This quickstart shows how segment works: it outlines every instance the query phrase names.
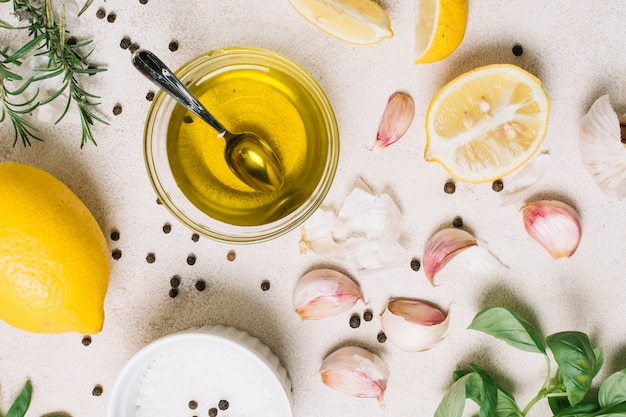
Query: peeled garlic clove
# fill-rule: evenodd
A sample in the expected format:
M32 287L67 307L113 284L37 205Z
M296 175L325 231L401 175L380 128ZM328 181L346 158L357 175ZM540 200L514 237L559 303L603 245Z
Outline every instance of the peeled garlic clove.
M608 94L597 99L588 112L582 119L581 124L579 144L584 167L594 180L600 189L610 198L623 199L626 195L626 144L621 141L624 134L617 116L611 106Z
M318 269L306 273L297 283L294 293L293 303L295 312L299 315L302 320L314 320L321 319L339 314L351 308L358 300L362 300L360 288L354 281L345 275L337 271L330 269Z
M428 241L424 250L423 263L425 274L430 283L434 285L434 277L442 268L456 256L468 248L479 245L477 241L470 233L458 228L446 228L434 234Z
M321 364L320 372L323 383L334 389L347 394L362 398L376 398L381 404L386 388L386 382L389 376L389 369L379 356L359 347L350 346L341 348L327 356Z
M389 97L388 101L378 128L377 137L372 150L376 150L384 148L399 140L407 131L414 117L415 108L413 99L407 94L396 92Z
M555 260L564 257L569 257L574 254L579 244L582 232L580 218L577 212L571 207L563 202L552 200L543 200L530 203L524 206L520 209L523 214L524 226L528 234L548 251Z
M388 339L396 346L404 351L413 352L426 350L437 344L447 333L449 322L449 315L447 316L439 309L427 303L416 300L398 299L389 302L386 309L381 318L382 329Z

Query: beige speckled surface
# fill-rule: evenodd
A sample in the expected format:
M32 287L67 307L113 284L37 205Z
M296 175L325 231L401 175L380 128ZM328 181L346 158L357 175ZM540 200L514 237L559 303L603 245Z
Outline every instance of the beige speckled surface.
M490 371L525 404L543 383L544 363L541 356L520 352L466 328L479 308L502 304L517 308L546 334L568 329L587 332L606 354L602 377L626 366L625 276L626 202L606 200L582 167L577 143L579 120L598 96L608 93L618 114L626 113L626 14L622 0L541 1L471 0L465 41L454 54L440 63L416 67L412 63L414 1L380 1L389 13L395 37L373 46L359 47L330 38L300 17L286 0L149 1L144 6L137 0L97 0L81 20L77 34L95 39L93 61L106 66L109 71L87 79L90 90L103 97L100 109L111 125L93 127L99 145L79 148L80 125L68 120L54 127L40 126L46 142L12 148L12 128L0 123L0 161L20 161L44 168L68 184L90 208L107 236L116 228L121 239L109 242L110 250L120 249L123 257L113 263L104 330L85 348L80 334L53 336L27 334L0 322L0 409L5 411L27 377L32 379L34 390L31 417L61 410L72 416L105 417L108 393L118 372L134 352L160 336L202 324L220 324L241 328L265 343L283 360L293 382L294 414L299 417L431 416L457 368L474 361ZM150 104L144 97L154 87L130 65L130 52L118 46L124 36L164 57L174 68L200 53L223 46L248 45L272 49L297 61L319 81L334 107L339 125L342 149L337 175L324 206L336 209L360 176L375 190L391 194L404 214L402 243L419 259L428 236L456 216L510 268L503 276L471 277L452 267L441 275L442 285L432 289L422 272L404 268L375 277L359 278L349 266L318 255L298 255L298 230L268 243L236 247L203 239L193 243L190 231L178 224L162 206L157 205L143 165L142 128ZM537 190L541 196L559 196L577 207L583 221L583 240L574 257L556 262L525 234L516 207L502 208L490 185L457 184L456 194L444 194L443 185L449 177L440 166L423 161L425 112L432 96L446 82L465 71L490 63L516 63L541 78L553 102L549 131L542 148L552 156L548 175ZM344 269L358 280L376 319L353 330L348 325L350 312L323 321L302 323L291 309L291 295L297 278L319 264ZM438 347L424 353L405 353L375 340L380 328L378 317L390 297L418 297L452 310L451 333ZM391 372L384 410L373 400L352 398L323 386L317 371L323 357L333 349L350 342L374 350L389 364ZM416 117L405 138L380 153L368 152L388 96L399 89L414 96ZM182 276L181 293L175 300L168 296L170 276ZM113 24L95 17L99 7L118 16ZM0 19L10 19L11 3L0 4ZM510 49L520 42L525 54L515 58ZM199 293L193 285L201 277L209 286ZM94 385L103 386L103 396L91 396ZM198 257L194 267L185 263L189 253ZM179 51L169 52L168 42L179 41ZM14 36L0 30L0 45ZM271 290L260 291L262 280L271 280ZM113 105L120 103L124 111L113 117ZM146 254L155 253L156 263L146 263ZM237 257L231 263L225 256L234 249ZM361 313L367 308L359 303L351 311ZM173 226L170 234L161 231L166 222ZM539 407L532 415L548 414Z

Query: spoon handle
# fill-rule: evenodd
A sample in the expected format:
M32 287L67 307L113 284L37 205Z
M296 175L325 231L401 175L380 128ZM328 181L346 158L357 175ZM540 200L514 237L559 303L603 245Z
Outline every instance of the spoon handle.
M179 102L183 106L194 113L214 128L221 137L226 133L226 130L192 94L165 64L155 55L151 52L146 50L137 50L132 57L132 63L141 73Z

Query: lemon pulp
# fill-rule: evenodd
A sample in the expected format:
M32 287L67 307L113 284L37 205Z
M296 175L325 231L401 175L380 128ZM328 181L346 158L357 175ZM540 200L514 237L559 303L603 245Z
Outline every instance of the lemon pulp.
M324 172L328 149L327 137L324 119L311 94L291 76L279 70L259 65L236 65L229 68L220 70L190 86L190 90L227 129L234 133L246 131L254 133L264 139L276 154L283 168L285 179L282 189L269 193L257 192L243 183L229 168L224 157L225 141L217 136L216 131L189 111L177 105L170 120L167 137L167 150L170 167L179 188L196 207L215 219L232 225L251 226L266 224L277 220L289 214L306 201L317 185Z

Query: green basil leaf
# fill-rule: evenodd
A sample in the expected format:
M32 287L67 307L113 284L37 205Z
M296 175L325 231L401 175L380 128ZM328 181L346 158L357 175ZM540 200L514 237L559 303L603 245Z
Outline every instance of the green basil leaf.
M621 417L626 416L626 401L620 403L612 405L612 406L604 408L594 414L597 416L604 416Z
M598 395L598 401L603 408L626 401L626 368L611 375L601 384Z
M601 408L596 400L585 400L574 406L569 406L562 409L557 413L554 413L554 417L588 417L589 414L596 414Z
M434 417L462 417L466 399L466 386L467 382L473 374L471 373L465 375L453 383L442 399L435 412Z
M478 313L470 325L470 329L481 331L505 342L512 346L525 351L545 354L546 352L544 343L542 338L537 330L517 313L510 309L503 307L493 307L482 310Z
M553 415L557 415L558 414L562 411L566 409L571 407L570 403L566 397L558 396L556 397L548 397L548 403L553 414Z
M524 417L520 409L513 396L507 391L500 387L498 387L497 396L497 404L495 412L495 417Z
M601 369L603 365L604 361L603 351L599 348L594 348L594 353L596 360L596 364L594 376L595 377Z
M480 408L479 417L492 417L495 413L498 400L498 390L495 382L488 373L478 366L474 364L470 364L470 366L475 373L480 377Z
M569 402L573 406L582 401L585 395L591 386L593 377L595 376L597 370L596 361L596 355L587 335L580 332L562 332L548 336L546 341L559 367L559 371L566 389Z
M17 397L14 402L9 409L5 417L24 417L29 407L31 399L32 393L32 386L30 380L27 380L19 395Z
M470 376L466 384L466 398L474 401L480 406L482 401L481 399L482 381L480 376L474 372L470 372Z

